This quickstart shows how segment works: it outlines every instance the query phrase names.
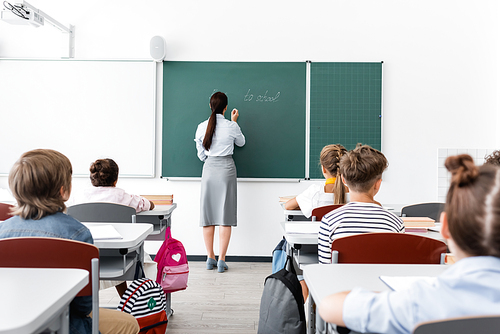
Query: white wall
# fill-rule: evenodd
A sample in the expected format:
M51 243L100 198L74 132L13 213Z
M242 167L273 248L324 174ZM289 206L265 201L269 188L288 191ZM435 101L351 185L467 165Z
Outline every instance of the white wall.
M45 0L31 0L32 4L58 20L76 25L76 58L86 59L109 58L149 58L149 40L154 34L166 38L168 50L167 60L262 61L384 61L383 151L390 162L378 200L383 203L408 203L437 200L437 148L481 148L500 146L497 111L497 66L499 31L498 24L499 8L496 0L476 2L467 0L443 1L371 0L349 1L330 0L304 1L165 1L153 0L140 2L127 0L118 2ZM282 235L278 222L284 217L277 202L278 196L300 193L308 183L239 182L239 225L234 231L228 255L269 255ZM199 182L166 181L158 178L152 179L122 179L118 185L132 193L173 193L178 206L173 216L173 235L183 241L189 254L204 254L204 247L198 222ZM60 57L60 33L52 27L35 28L12 26L0 21L0 57ZM87 180L75 179L75 190L87 184ZM0 187L7 187L6 178L0 178ZM158 140L157 161L160 161L160 144Z

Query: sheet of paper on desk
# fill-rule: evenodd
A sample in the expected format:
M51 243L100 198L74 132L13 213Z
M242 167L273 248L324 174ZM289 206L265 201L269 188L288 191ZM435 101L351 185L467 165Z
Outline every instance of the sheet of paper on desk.
M312 222L298 223L286 223L285 228L287 233L311 234L318 234L319 230L319 222L314 222L310 221Z
M116 230L114 226L110 225L95 225L91 226L88 226L94 240L100 240L119 239L123 239L122 235Z
M414 282L423 280L427 282L432 285L436 281L437 277L423 276L379 276L380 280L386 284L390 288L395 291L398 291L408 289Z

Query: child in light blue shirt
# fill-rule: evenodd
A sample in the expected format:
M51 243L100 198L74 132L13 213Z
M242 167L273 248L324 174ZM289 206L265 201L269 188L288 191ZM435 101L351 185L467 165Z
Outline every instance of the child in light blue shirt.
M452 174L451 184L447 195L445 210L441 215L442 235L447 239L449 247L457 261L432 283L417 281L407 290L376 293L359 288L331 295L323 299L319 306L319 313L325 321L347 327L353 331L376 333L411 333L417 324L427 321L466 316L500 314L500 236L500 168L491 165L475 166L474 161L469 155L460 155L446 158L445 166Z

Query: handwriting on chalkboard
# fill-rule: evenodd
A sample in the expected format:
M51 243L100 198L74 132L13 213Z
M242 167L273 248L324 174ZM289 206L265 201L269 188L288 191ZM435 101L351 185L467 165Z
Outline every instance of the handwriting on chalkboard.
M273 97L269 92L267 89L264 94L260 95L256 95L252 94L251 89L248 89L248 90L243 100L246 102L254 101L257 102L278 102L278 100L280 96L280 92L277 92Z

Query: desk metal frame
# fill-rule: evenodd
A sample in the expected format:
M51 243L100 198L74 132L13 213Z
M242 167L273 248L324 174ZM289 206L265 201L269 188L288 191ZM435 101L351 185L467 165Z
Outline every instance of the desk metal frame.
M166 227L171 226L171 215L177 206L176 202L171 205L161 205L155 206L154 210L144 211L137 213L136 218L136 223L148 223L153 224L154 228L153 232L147 237L147 240L158 240L163 241L165 238L165 233Z

